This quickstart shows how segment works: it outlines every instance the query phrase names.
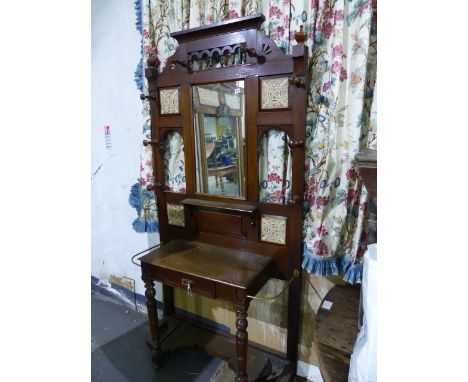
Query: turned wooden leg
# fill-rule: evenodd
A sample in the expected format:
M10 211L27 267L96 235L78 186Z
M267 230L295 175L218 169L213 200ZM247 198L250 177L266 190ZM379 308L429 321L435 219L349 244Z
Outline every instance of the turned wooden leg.
M151 355L154 367L158 369L160 365L159 362L161 354L161 347L159 337L159 335L157 305L156 298L155 300L156 293L153 280L147 279L143 279L146 288L145 295L147 299L147 308L150 328L151 340L147 342L151 350Z
M248 382L247 371L247 356L248 334L246 329L248 325L247 318L247 307L237 307L236 316L236 326L237 330L236 335L236 344L237 366L237 370L235 382Z

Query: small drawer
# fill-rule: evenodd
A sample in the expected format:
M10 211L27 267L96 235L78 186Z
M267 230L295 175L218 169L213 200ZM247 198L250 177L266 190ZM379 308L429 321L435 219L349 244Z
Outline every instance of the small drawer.
M236 293L237 289L235 287L221 283L217 283L216 286L216 299L225 301L231 303L236 303Z
M188 288L187 284L190 284L190 288L193 293L201 295L206 297L215 298L215 282L213 281L197 277L183 273L170 270L165 270L165 276L163 281L172 286L187 290Z

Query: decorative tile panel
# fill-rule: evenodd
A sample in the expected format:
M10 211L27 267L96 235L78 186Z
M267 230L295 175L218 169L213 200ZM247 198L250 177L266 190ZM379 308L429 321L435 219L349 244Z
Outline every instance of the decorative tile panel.
M160 89L160 96L161 114L179 114L179 88L174 88L170 89Z
M289 80L286 76L285 78L263 79L261 81L261 109L269 109L288 108L289 104L288 100L289 86Z
M176 226L185 227L184 209L183 205L171 203L167 203L167 208L168 224Z
M286 226L287 218L282 216L262 215L261 218L261 241L274 243L281 244L286 244Z

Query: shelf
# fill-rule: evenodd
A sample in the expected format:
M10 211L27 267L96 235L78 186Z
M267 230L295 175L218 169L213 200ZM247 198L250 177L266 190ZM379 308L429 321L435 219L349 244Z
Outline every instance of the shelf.
M236 203L222 202L200 199L187 198L179 202L184 205L192 206L204 209L214 210L216 211L236 214L245 215L255 215L257 212L257 205L252 205Z

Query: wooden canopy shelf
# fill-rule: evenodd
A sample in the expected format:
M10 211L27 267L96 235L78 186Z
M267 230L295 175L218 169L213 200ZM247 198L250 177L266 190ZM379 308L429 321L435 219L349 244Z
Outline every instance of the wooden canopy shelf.
M198 207L205 209L220 211L220 212L233 213L243 215L251 215L255 214L258 209L256 205L242 204L238 204L229 202L222 202L209 200L188 198L181 201L180 203L184 205Z

